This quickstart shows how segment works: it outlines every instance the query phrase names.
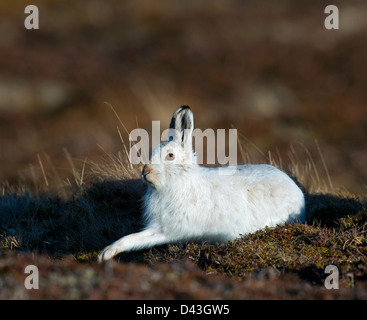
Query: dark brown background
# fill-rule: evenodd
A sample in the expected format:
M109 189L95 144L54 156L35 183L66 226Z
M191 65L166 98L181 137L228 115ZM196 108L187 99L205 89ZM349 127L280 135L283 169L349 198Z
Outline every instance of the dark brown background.
M31 180L32 172L39 173L37 154L42 158L47 173L56 170L63 177L71 173L64 149L75 159L76 165L80 165L85 158L96 159L103 153L98 145L110 153L123 149L117 131L118 121L105 102L112 104L128 130L140 127L150 129L152 120L160 120L168 125L172 110L186 103L194 110L197 128L229 128L233 126L266 153L270 149L274 155L278 150L284 163L288 161L287 154L292 143L298 151L302 162L302 144L309 150L323 175L323 171L315 140L319 142L334 185L359 193L366 193L367 127L367 41L367 4L365 0L334 1L340 12L340 30L325 30L324 25L326 1L293 1L289 0L265 1L178 1L126 1L114 0L66 1L31 1L40 9L40 30L28 30L24 29L24 9L29 1L1 1L0 6L0 182L17 183L18 179Z

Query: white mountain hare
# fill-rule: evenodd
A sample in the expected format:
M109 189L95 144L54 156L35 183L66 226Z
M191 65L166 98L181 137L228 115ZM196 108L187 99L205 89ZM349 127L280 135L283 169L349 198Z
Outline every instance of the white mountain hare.
M147 225L143 231L125 236L103 249L98 258L99 262L113 258L116 254L136 249L140 249L171 242L198 240L223 242L234 239L246 234L254 232L267 226L271 227L288 222L305 222L305 200L302 191L288 175L270 165L242 165L235 167L205 168L198 165L192 146L192 134L194 126L193 115L189 107L183 106L174 112L171 122L168 141L161 143L154 148L149 162L142 171L142 178L148 185L144 199L144 217Z

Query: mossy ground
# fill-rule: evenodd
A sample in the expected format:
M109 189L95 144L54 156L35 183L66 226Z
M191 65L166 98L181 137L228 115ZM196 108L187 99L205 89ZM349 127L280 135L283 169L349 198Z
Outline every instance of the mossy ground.
M323 226L321 222L316 220L303 224L279 226L274 228L266 228L253 234L246 235L239 239L225 244L215 245L209 245L189 244L179 249L177 247L149 253L148 257L154 261L170 261L188 257L194 261L205 271L225 274L236 279L241 280L263 269L270 268L282 274L291 273L298 275L300 279L315 284L321 284L325 278L324 270L327 265L334 265L338 267L340 272L352 286L354 281L367 280L367 241L366 237L367 219L367 210L365 208L353 215L348 215L333 222L335 226L331 227Z

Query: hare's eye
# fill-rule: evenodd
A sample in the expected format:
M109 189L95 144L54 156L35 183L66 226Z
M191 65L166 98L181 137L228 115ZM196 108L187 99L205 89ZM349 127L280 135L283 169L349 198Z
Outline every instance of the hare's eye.
M172 153L168 153L166 157L166 161L167 160L171 161L175 159L175 155Z

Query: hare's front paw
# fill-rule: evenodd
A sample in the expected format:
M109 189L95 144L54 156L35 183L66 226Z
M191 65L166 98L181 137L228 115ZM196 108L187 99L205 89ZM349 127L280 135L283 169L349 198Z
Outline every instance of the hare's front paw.
M105 247L98 256L98 262L101 263L101 262L109 260L113 258L118 252L118 251L115 245L113 243L112 245Z

